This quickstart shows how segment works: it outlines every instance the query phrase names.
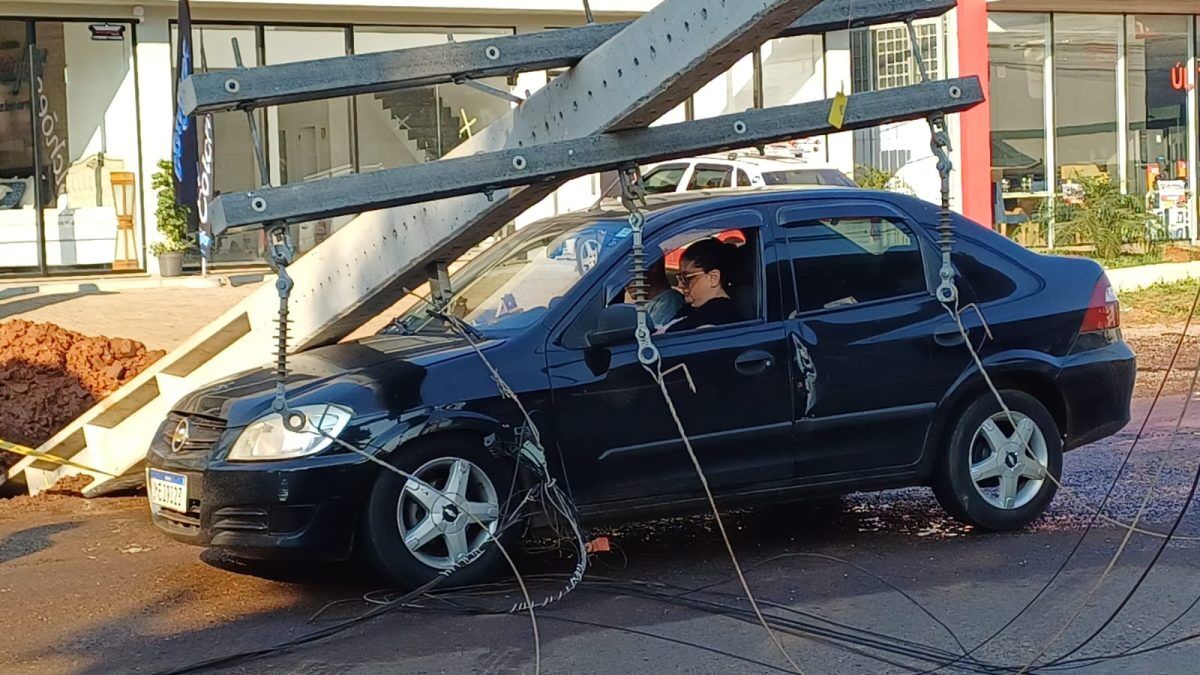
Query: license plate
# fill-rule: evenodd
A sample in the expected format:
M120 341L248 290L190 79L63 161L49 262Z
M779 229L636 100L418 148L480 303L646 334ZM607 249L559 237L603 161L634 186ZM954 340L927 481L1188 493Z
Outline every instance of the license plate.
M183 513L187 512L188 499L187 484L187 476L175 473L154 469L149 469L148 492L149 501L153 505L159 506Z

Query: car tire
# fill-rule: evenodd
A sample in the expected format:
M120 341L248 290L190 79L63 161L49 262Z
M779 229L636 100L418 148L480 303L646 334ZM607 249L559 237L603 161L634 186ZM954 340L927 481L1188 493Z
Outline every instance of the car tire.
M452 573L441 586L459 586L476 584L495 579L507 566L493 536L510 552L519 532L516 525L497 532L515 477L513 469L487 450L478 436L463 434L446 434L421 440L395 451L387 462L445 492L443 496L395 472L381 469L368 497L362 525L363 554L375 569L388 581L403 589L417 588L433 579L465 554L481 546L484 551L479 558ZM458 472L461 490L449 484L452 472ZM478 519L466 515L464 504L471 504ZM493 526L491 537L480 527L479 522ZM480 505L491 503L490 512L485 515Z
M1006 390L1000 393L1013 416L1011 422L991 391L979 396L958 415L942 453L934 483L934 491L942 507L958 520L981 529L993 531L1008 531L1021 529L1042 515L1056 493L1062 467L1062 437L1053 416L1036 398L1018 390ZM1014 431L1012 420L1018 425Z

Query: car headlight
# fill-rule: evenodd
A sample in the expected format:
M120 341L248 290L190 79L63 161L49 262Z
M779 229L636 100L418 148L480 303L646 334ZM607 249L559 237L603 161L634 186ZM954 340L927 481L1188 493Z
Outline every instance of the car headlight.
M272 413L257 420L241 432L228 456L229 461L268 461L297 458L315 454L327 448L344 429L353 414L350 409L340 406L320 404L296 407L291 409L305 415L305 427L299 431L292 431L285 426L283 416L278 413Z

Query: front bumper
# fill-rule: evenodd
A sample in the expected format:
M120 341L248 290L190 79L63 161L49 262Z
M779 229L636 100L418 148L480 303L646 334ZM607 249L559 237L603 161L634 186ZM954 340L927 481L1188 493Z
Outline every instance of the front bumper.
M207 459L208 453L174 453L157 439L147 458L148 467L186 475L188 511L183 513L151 505L151 517L157 527L173 538L186 543L223 549L237 557L324 560L346 559L351 552L365 497L375 473L368 461L354 454L321 456L279 462L233 463Z
M1068 428L1063 430L1066 436L1064 450L1071 450L1115 434L1127 425L1131 418L1131 404L1136 378L1136 358L1130 347L1121 340L1105 347L1072 355L1065 360L1057 378L1058 387L1063 396L1067 414Z

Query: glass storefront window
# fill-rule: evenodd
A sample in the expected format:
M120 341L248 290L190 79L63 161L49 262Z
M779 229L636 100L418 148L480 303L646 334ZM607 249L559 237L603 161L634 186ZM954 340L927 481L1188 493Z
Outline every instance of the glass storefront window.
M930 150L928 127L924 121L907 121L852 131L855 168L877 169L892 174L900 190L934 203L940 203L940 185L936 176L936 159ZM914 55L908 29L902 23L852 30L850 36L851 92L858 93L912 85L921 82L921 72ZM929 77L936 80L945 77L945 55L943 20L936 19L915 23L915 29Z
M218 113L213 115L214 157L213 176L214 194L251 190L259 186L259 173L254 154L248 120L243 111ZM236 39L243 64L248 67L259 66L256 32L251 26L193 25L193 47L196 70L214 72L236 68L237 63L232 43ZM260 232L242 232L217 236L211 251L213 263L256 263L262 260L265 241ZM186 255L185 262L190 265L200 266L199 253L194 251ZM257 110L256 119L260 132L264 129L265 116ZM172 55L176 50L177 27L172 25Z
M742 58L724 73L704 85L693 97L694 119L703 119L747 110L754 107L754 66L753 57L748 55Z
M465 85L449 84L358 96L356 105L361 171L392 168L439 159L455 147L508 113L513 105L504 99ZM359 54L441 44L451 41L462 42L512 34L512 29L486 28L420 28L354 27L354 51ZM505 77L481 79L483 84L505 91L510 89Z
M33 128L33 91L29 61L31 52L28 37L29 30L26 21L0 21L0 271L28 270L39 266L38 227L35 190L35 138Z
M1058 185L1070 184L1079 177L1105 176L1118 181L1118 111L1117 68L1120 37L1123 30L1123 16L1056 14L1054 18L1054 75L1055 139Z
M1192 237L1192 211L1188 189L1188 166L1187 83L1189 16L1132 15L1127 17L1126 59L1127 67L1128 153L1127 189L1130 194L1144 197L1148 205L1158 213L1172 238L1183 239Z
M825 99L824 42L822 36L802 36L771 40L763 45L761 53L763 93L762 98L764 107L782 106L817 101ZM785 143L788 151L798 157L821 163L826 161L826 140L824 136L816 136Z
M266 110L270 135L268 154L273 184L299 183L355 173L350 97L273 106ZM347 29L330 27L266 26L264 30L264 65L270 65L347 55ZM345 216L292 226L294 242L299 253L309 251L352 218Z
M117 40L97 36L87 22L42 21L34 23L35 53L35 90L41 151L40 195L48 267L115 265L127 269L141 267L139 214L117 213L125 207L114 199L114 182L141 184L137 176L139 148L132 51L132 30L128 24L118 24L124 31ZM133 230L119 228L118 215L133 217Z
M1049 14L992 13L989 17L990 101L993 192L996 196L995 225L999 231L1030 246L1046 244L1046 233L1040 217L1051 188L1047 182L1046 155L1045 60L1048 53Z

